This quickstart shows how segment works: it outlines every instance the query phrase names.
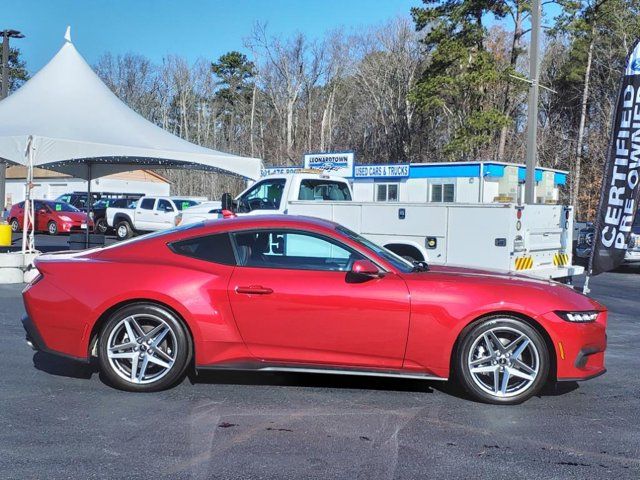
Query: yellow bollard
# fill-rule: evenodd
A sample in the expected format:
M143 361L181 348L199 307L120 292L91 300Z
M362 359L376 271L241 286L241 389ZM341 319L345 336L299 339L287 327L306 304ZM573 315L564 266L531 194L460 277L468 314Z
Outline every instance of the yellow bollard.
M12 234L11 225L4 223L0 223L0 246L12 246Z

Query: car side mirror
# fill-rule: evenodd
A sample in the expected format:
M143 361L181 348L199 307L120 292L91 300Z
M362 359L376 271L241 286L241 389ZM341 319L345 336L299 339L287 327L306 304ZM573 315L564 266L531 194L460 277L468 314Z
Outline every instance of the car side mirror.
M381 275L381 271L374 263L367 259L362 259L360 260L355 260L351 268L351 273L355 275L373 278L380 277Z
M46 214L47 212L47 210L43 208L39 209L37 213L42 214Z
M233 210L233 199L230 193L223 193L222 197L221 198L221 210L226 210L232 212Z
M166 212L170 212L174 211L173 207L170 205L168 205L164 207L164 211Z

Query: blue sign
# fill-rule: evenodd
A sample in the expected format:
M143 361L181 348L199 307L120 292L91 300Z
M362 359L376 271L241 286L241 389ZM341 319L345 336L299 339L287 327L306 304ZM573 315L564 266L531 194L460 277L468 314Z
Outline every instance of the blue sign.
M354 176L356 178L401 178L409 176L409 164L402 164L400 165L396 164L394 165L363 165L355 167Z

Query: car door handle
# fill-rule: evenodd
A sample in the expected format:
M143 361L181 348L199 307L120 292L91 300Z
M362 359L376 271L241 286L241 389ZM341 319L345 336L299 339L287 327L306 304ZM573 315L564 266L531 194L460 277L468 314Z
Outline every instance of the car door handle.
M250 286L237 286L235 290L240 294L251 294L264 295L273 293L273 290L271 288L265 287L258 285L252 285Z

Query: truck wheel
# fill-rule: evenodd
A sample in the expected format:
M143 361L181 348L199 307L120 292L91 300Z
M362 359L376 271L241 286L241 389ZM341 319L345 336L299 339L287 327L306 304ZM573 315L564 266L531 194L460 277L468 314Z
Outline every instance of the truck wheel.
M116 228L116 235L119 240L125 240L130 238L133 234L133 230L129 222L125 220L117 223Z
M484 319L473 326L462 339L454 361L457 378L469 394L477 400L494 404L514 404L521 403L537 393L547 380L550 365L549 354L545 341L535 329L520 319L504 315L499 315Z
M20 231L20 226L19 222L16 218L12 218L10 222L11 228L14 233Z
M106 234L108 230L108 225L106 219L103 217L98 219L95 223L95 228L94 226L95 231L101 234Z
M54 221L50 221L47 226L47 230L50 236L51 235L57 235L58 231L58 227L56 222Z

